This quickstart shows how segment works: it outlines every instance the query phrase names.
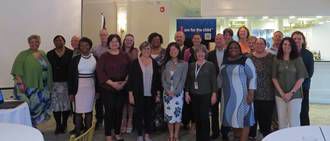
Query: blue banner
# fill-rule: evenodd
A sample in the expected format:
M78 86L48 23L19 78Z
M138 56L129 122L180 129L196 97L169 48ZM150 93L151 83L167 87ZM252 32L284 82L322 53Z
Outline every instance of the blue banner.
M185 34L186 38L192 39L193 34L197 32L201 34L203 40L210 41L210 40L214 40L216 33L216 19L177 19L177 31L183 31Z

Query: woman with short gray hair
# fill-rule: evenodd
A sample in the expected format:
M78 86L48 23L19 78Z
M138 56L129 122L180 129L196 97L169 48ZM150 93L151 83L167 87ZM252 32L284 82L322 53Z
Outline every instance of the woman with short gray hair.
M209 115L209 109L211 105L215 104L216 100L216 95L218 87L217 86L217 80L215 67L213 63L206 60L206 56L208 52L206 48L201 46L195 48L196 62L190 64L189 66L186 83L186 90L185 99L188 104L192 104L192 110L196 125L196 141L210 141L209 131L210 133L210 123L208 115Z

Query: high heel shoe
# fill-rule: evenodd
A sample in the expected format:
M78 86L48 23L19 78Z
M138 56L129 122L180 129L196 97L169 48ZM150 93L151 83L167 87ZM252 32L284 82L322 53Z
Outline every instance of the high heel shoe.
M115 140L118 141L124 141L123 137L120 135L115 135Z
M127 128L126 126L127 130L126 128L126 133L132 133L133 128L132 127L132 119L128 119L127 122Z
M127 128L126 133L132 133L132 128Z
M126 133L127 131L127 124L126 120L122 120L121 129L121 133Z

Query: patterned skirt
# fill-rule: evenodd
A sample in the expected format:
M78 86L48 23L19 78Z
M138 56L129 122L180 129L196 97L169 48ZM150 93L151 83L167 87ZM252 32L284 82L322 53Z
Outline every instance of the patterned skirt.
M175 123L180 123L182 118L183 99L183 92L181 92L181 93L174 96L167 96L165 93L163 97L164 105L164 115L165 121L172 124Z
M56 112L61 111L69 111L71 109L69 97L68 92L68 87L67 82L54 82L53 85L51 93L51 107L52 111Z
M48 88L49 87L42 88L44 89L31 88L27 88L25 92L26 93L22 93L17 86L16 86L14 90L14 94L16 99L26 101L29 106L30 113L33 126L35 126L40 123L48 119L49 119L51 113L50 104L51 106L50 94Z

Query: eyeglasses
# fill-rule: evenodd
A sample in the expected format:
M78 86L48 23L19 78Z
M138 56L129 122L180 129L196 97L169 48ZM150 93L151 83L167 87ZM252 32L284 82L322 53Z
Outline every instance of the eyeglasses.
M151 48L150 47L146 47L141 50L151 50Z

